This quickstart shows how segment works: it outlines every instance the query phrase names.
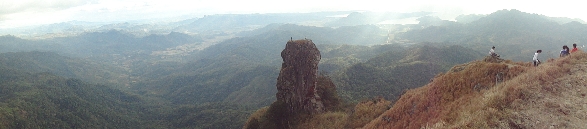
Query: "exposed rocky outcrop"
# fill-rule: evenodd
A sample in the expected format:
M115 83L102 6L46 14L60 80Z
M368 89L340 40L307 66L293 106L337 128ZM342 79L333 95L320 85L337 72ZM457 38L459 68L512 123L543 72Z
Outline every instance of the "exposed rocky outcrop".
M336 87L330 78L324 74L318 72L318 64L321 59L321 55L315 44L310 40L291 40L287 42L285 49L280 53L283 59L283 63L277 81L276 86L278 91L276 95L277 100L267 107L261 108L251 115L242 129L288 129L325 128L311 125L305 122L312 121L323 124L325 122L310 120L307 118L322 118L322 115L328 115L329 112L342 110L340 99L336 92ZM343 124L336 124L340 127L346 126ZM327 126L329 129L334 127Z
M311 40L289 40L285 48L281 53L283 60L283 62L277 82L276 86L278 91L276 95L277 101L285 102L284 103L289 113L305 112L312 113L320 113L324 111L324 106L319 95L318 95L316 90L318 71L317 73L318 66L321 56L319 51Z

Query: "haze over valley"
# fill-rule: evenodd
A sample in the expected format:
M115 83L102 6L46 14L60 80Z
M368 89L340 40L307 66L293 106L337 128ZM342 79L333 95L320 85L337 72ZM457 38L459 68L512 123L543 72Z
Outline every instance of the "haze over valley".
M135 10L125 12L127 19L116 17L120 20L92 20L87 16L67 21L10 26L17 20L18 9L10 8L14 13L0 14L0 104L0 128L249 128L285 127L278 124L267 124L269 118L282 118L268 114L275 110L278 79L285 59L283 53L286 43L306 41L313 43L319 51L318 76L319 89L325 103L325 110L338 120L346 122L335 127L322 123L312 123L321 117L302 117L286 128L381 128L386 117L404 113L401 109L393 108L395 103L404 104L412 100L425 101L413 96L428 94L432 95L442 94L417 90L437 87L449 82L438 82L438 79L455 79L454 83L482 78L478 85L498 85L497 82L486 81L481 75L467 77L457 71L475 71L466 66L484 66L480 70L488 70L487 76L492 77L494 68L508 68L506 81L531 70L531 58L538 49L542 50L539 59L549 67L559 66L563 69L571 69L583 56L569 57L566 62L556 60L563 45L577 44L579 50L584 51L584 45L587 41L587 23L579 17L550 16L513 9L496 9L483 14L464 13L457 15L438 12L437 10L400 12L351 9L347 11L342 9L294 12L245 13L227 11L223 13L195 15L191 14L157 16L164 13L153 13L154 16L130 16ZM440 128L461 127L449 119L429 117ZM454 98L464 95L481 94L492 91L490 86L485 86L486 90L460 92L456 85ZM487 53L493 45L502 62L487 61ZM427 126L417 122L423 126L384 126L398 128L418 128ZM74 10L76 5L68 9L50 11L46 13ZM478 127L507 127L499 124ZM427 114L419 108L415 114ZM78 6L91 6L92 1ZM436 105L435 111L445 107ZM446 99L450 104L457 99ZM139 4L135 8L148 8ZM529 124L512 122L520 126ZM391 122L403 122L399 118ZM117 10L108 13L124 12Z

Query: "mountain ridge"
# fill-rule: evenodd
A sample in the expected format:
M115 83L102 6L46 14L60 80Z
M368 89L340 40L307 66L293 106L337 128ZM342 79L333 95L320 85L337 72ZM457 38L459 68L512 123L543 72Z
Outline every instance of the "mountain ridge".
M489 128L577 128L584 127L587 120L581 113L587 111L583 104L585 96L584 90L587 83L583 81L586 65L582 64L587 62L587 54L578 51L571 56L548 61L535 68L528 63L487 63L480 61L473 62L455 67L452 71L434 78L434 81L425 86L407 91L393 107L362 128ZM570 99L574 101L558 101ZM487 79L482 77L490 75ZM550 118L555 117L560 119Z
M450 46L444 46L424 43L403 49L396 49L376 56L363 63L359 63L351 66L339 72L334 72L332 77L339 89L339 95L347 101L355 102L364 99L371 98L375 96L380 96L386 99L393 100L397 98L405 89L413 88L421 86L427 83L430 79L439 73L444 72L451 68L452 66L481 58L483 55L468 48L454 45Z

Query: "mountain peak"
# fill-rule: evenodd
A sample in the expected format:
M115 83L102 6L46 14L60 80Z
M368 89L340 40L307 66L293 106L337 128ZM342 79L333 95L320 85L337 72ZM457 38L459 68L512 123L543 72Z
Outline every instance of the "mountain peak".
M363 128L554 128L582 128L587 120L583 115L587 110L584 106L587 82L583 81L587 72L581 69L587 68L587 53L577 52L572 56L551 60L535 68L529 63L505 61L500 63L494 63L482 61L476 61L454 67L446 73L433 78L432 82L422 87L407 91L390 109L368 124Z

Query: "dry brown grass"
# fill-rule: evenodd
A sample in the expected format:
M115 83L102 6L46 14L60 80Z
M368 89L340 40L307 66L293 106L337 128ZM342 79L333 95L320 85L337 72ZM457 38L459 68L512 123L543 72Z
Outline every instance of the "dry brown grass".
M545 63L538 67L532 67L529 63L505 61L500 63L491 63L479 61L472 62L465 65L456 66L448 73L435 77L433 81L426 86L409 91L400 98L391 109L364 127L369 129L376 128L516 128L529 127L519 123L524 119L515 113L529 103L531 103L527 101L539 99L544 92L555 95L560 94L560 89L553 86L543 86L546 84L554 84L557 79L569 73L571 68L577 64L587 62L587 54L581 53L574 53L571 57L567 57L558 59ZM558 108L564 113L570 113L571 111ZM556 104L549 104L553 107L563 107Z
M376 118L384 112L388 110L390 108L391 102L386 100L382 98L375 98L375 99L363 101L358 103L355 107L353 111L350 115L345 127L346 128L351 128L351 129L363 127L363 126Z
M345 124L346 123L349 115L343 112L328 112L326 113L325 113L313 116L313 117L305 122L304 122L296 127L298 129L340 129L344 128Z
M263 117L267 111L269 107L264 107L260 109L259 109L252 114L249 118L245 124L243 128L246 129L256 129L260 127L260 125L259 125L264 119Z
M321 114L316 115L309 119L296 126L295 128L300 129L351 129L363 127L366 124L376 118L384 112L389 109L391 102L380 97L369 100L366 100L358 103L355 107L352 112L329 112Z
M380 97L369 100L366 100L358 103L352 111L336 111L328 112L311 116L306 116L311 118L300 119L302 121L297 122L292 121L292 123L300 123L296 125L290 125L289 129L290 128L301 129L344 129L342 128L351 129L358 128L362 127L369 122L376 118L384 112L389 109L391 102L384 99ZM257 129L261 128L272 127L271 125L268 126L267 122L272 122L266 115L270 107L265 107L258 110L250 116L247 122L243 128L250 129Z
M460 110L458 106L470 104L470 99L480 91L494 87L498 83L508 80L526 70L524 67L511 63L491 63L480 61L476 61L463 65L457 66L445 74L435 77L431 83L423 87L412 90L410 90L400 98L392 108L374 121L364 128L419 128L423 125L436 123L442 121L449 123L454 122L457 117L453 112Z
M545 101L545 99L553 99L557 101L568 99L568 97L561 97L564 90L557 82L563 80L567 80L569 73L572 73L571 69L583 65L587 60L587 54L583 53L575 53L570 57L560 58L549 62L535 68L531 68L526 72L496 87L483 92L482 94L471 99L472 104L460 106L461 111L456 113L459 117L450 125L444 127L449 128L550 128L550 125L546 126L537 126L540 120L533 121L533 119L544 119L546 113L542 110L553 111L549 109L560 110L565 115L569 115L569 111L560 108L559 104L551 101ZM584 87L585 83L575 85ZM585 125L579 125L578 127L585 127ZM578 106L585 108L583 105Z

